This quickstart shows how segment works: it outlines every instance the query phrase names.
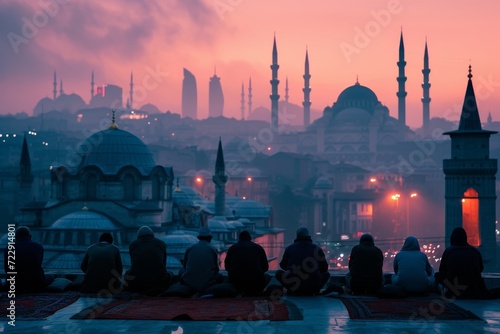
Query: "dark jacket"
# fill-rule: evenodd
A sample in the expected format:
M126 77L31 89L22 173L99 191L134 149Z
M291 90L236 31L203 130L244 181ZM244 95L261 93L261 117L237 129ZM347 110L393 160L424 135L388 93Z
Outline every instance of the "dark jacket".
M383 253L379 248L374 245L374 240L372 236L368 234L364 234L360 239L359 245L353 246L349 259L349 271L351 278L351 290L356 291L374 292L382 287L382 282Z
M106 242L100 242L94 244L89 247L81 264L81 269L85 274L81 290L89 293L94 292L96 293L102 290L106 290L112 293L119 292L121 285L121 277L123 268L119 249L116 246Z
M249 240L240 240L229 248L224 263L228 274L229 280L235 284L239 288L244 288L247 286L261 286L265 285L265 272L269 269L266 254L263 247Z
M285 250L283 257L280 263L280 268L291 273L283 279L289 281L289 286L294 286L297 288L291 288L292 292L303 293L314 292L318 292L322 281L324 285L324 273L328 273L328 265L323 250L317 245L313 243L310 237L295 239L293 244L289 245ZM294 279L298 284L293 284Z
M4 252L4 269L6 273L11 272L16 272L15 279L16 293L34 292L41 291L45 288L45 283L44 272L42 265L44 254L44 250L42 245L29 239L15 241L15 259L9 257L10 254L7 246ZM15 268L9 268L9 260L14 263ZM8 279L11 275L7 274Z
M212 285L213 285L219 271L218 258L218 254L216 249L210 245L209 241L201 240L200 241L187 247L184 257L184 271L181 277L181 282L197 292L202 292Z
M166 261L167 257L166 252L166 246L164 242L151 235L145 235L139 237L130 244L129 249L131 261L131 267L125 277L130 287L152 288L164 286L166 281L168 281L170 277L166 269Z
M481 274L483 270L483 260L479 251L474 247L468 244L466 232L460 227L453 230L450 240L450 246L444 251L439 268L438 279L448 291L449 297L464 298L488 298L489 294L487 290ZM449 284L453 286L459 285L464 287L459 289L450 289Z

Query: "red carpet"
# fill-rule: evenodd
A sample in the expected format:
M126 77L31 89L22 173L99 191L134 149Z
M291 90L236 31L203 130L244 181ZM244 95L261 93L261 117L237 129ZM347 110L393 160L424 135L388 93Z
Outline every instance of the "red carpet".
M370 297L338 296L347 308L350 319L365 320L399 320L422 321L468 320L483 320L471 312L462 308L455 304L444 300L437 296L433 298L425 297L418 297L403 299L381 299Z
M53 314L59 310L75 302L80 296L78 292L68 291L70 292L64 292L56 293L52 292L32 293L24 295L17 295L14 300L15 302L15 318L23 320L30 319L43 319ZM2 294L0 301L0 317L7 319L6 317L11 311L6 309L10 306L10 300L7 296L7 294Z
M71 318L74 319L122 319L145 320L243 320L249 321L262 320L280 321L285 320L303 320L302 314L295 304L288 301L273 302L265 299L247 298L228 298L190 299L174 297L140 297L129 299L116 300L104 305L98 304L83 310Z

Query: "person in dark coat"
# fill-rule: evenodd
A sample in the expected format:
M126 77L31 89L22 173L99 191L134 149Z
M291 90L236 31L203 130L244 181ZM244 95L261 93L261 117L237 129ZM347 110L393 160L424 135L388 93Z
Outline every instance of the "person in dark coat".
M301 226L296 233L296 238L293 243L286 248L279 266L284 270L276 270L276 279L287 289L287 293L301 295L312 295L319 294L320 290L330 278L328 270L328 265L323 250L317 245L313 243L307 228Z
M13 278L13 282L15 282L15 293L29 293L42 291L54 281L54 276L49 274L45 274L42 266L44 255L44 249L42 245L32 240L31 232L29 228L25 226L21 226L16 229L15 236L15 241L14 245L7 245L4 251L4 269L6 274L7 284L7 289L9 289L9 279ZM8 274L13 272L17 274Z
M227 253L224 263L228 273L229 281L233 283L237 289L245 295L261 295L268 281L265 272L269 269L268 265L267 256L263 247L251 241L251 234L247 231L242 231L239 235L239 241L230 247Z
M349 260L349 271L346 277L346 286L353 294L372 294L377 292L383 285L383 275L382 271L383 263L383 254L381 250L375 246L373 236L369 234L363 234L361 237L358 245L354 246L351 252Z
M484 268L482 256L476 248L468 244L466 231L461 227L457 227L452 232L450 239L450 245L443 253L438 273L436 275L438 280L442 285L445 295L449 298L453 298L465 299L469 298L476 299L489 299L494 297L487 289L481 274Z
M103 290L113 293L121 291L122 263L119 249L113 243L113 238L110 233L106 232L99 237L99 242L92 245L88 248L81 265L81 269L85 274L81 289L82 292L89 293L96 293Z
M166 263L167 257L166 250L166 246L164 242L154 237L153 231L147 226L142 226L137 233L137 239L132 242L129 247L131 262L131 268L125 273L125 280L128 290L138 292L148 293L159 292L169 287L172 276L166 269Z
M188 246L184 255L183 266L179 272L180 279L180 283L188 287L195 293L202 293L210 287L223 281L223 277L219 272L218 252L210 243L212 239L211 230L207 227L201 227L197 238L200 240L196 243Z

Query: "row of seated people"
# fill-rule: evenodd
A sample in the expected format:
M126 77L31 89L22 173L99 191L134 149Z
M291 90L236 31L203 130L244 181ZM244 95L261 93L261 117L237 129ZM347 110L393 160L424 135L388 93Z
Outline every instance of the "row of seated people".
M89 247L80 267L85 274L80 290L86 293L117 293L125 289L129 291L150 294L158 294L170 288L183 290L186 295L203 295L211 287L223 282L224 278L219 270L217 249L210 245L212 237L210 230L205 226L199 230L197 243L189 246L184 254L183 267L175 277L166 267L167 250L164 242L154 237L153 231L146 225L137 231L137 238L129 246L131 265L122 278L123 267L119 250L114 244L111 234L103 232L98 242ZM394 259L394 274L391 281L392 285L410 293L433 292L439 285L445 295L460 298L474 298L487 299L497 297L498 292L487 290L482 277L483 264L480 252L467 243L467 237L464 228L455 228L450 239L451 246L443 253L439 273L435 274L425 254L420 251L418 240L412 236L406 238L403 247ZM287 293L301 295L317 295L329 280L328 264L322 248L313 243L307 228L302 227L297 230L294 242L286 248L280 263L281 270L276 271L276 278ZM263 248L252 241L249 231L241 231L238 242L229 248L224 262L228 275L228 280L238 293L245 295L260 295L264 293L269 282L267 255ZM349 272L342 287L335 283L327 286L323 293L347 291L356 294L375 294L384 288L383 255L371 235L365 234L351 252L349 260ZM54 276L45 274L42 268L43 246L31 240L30 229L23 226L16 229L16 289L17 293L41 291L54 280ZM5 273L11 272L8 267L8 247L4 253Z

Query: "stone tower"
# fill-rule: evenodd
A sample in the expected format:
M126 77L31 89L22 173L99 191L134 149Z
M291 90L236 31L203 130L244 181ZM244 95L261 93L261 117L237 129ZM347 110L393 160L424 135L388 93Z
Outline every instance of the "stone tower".
M469 244L478 248L482 255L486 271L493 270L496 265L496 237L495 232L496 206L496 193L495 189L497 166L497 160L489 158L489 137L497 132L482 129L472 82L471 66L469 66L468 82L458 130L443 133L451 137L451 158L443 160L443 170L445 174L445 238L448 247L449 239L454 228L463 227L467 232Z

